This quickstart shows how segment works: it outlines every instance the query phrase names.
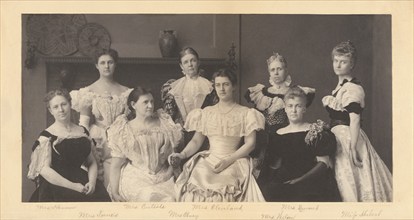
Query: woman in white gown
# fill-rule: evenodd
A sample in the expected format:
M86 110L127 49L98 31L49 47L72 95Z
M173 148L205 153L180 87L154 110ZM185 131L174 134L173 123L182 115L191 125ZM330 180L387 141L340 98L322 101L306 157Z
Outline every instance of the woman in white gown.
M339 190L343 201L348 202L391 202L393 193L392 186L392 175L371 144L366 134L360 127L360 116L365 106L365 95L364 90L356 78L352 78L352 70L355 65L356 55L356 50L352 43L348 41L339 44L333 49L332 54L333 68L335 73L338 77L338 86L333 90L332 95L325 96L322 100L323 104L327 110L331 119L331 130L335 135L338 143L335 160L335 175Z
M176 181L176 185L177 201L188 202L243 202L264 201L263 196L252 174L251 158L247 155L255 148L256 134L256 130L264 129L264 118L262 114L256 110L245 107L236 103L233 98L236 82L236 77L232 74L225 70L220 70L213 75L214 85L219 98L219 104L201 109L195 109L188 115L184 128L188 131L195 131L195 135L185 148L181 153L173 153L169 159L172 164L193 155L185 164L182 172ZM211 147L208 150L197 153L203 142L207 136Z
M79 124L88 129L92 138L96 141L96 148L94 147L93 152L98 164L98 179L104 182L104 185L107 186L109 182L110 156L110 152L107 146L107 140L105 132L108 127L112 124L116 117L125 112L126 108L126 100L129 93L132 90L120 84L114 80L114 74L118 58L118 52L112 49L111 49L98 52L95 57L95 65L99 72L99 79L90 85L81 89L71 91L70 94L72 98L72 108L80 113L80 117Z
M131 112L127 115L124 114L118 117L108 130L108 145L111 150L112 161L111 166L110 184L108 190L113 201L142 202L171 202L175 201L174 186L172 167L168 163L167 158L173 151L182 137L182 126L174 123L169 115L160 110L154 113L154 103L152 94L147 90L137 86L130 94L127 101L128 107Z

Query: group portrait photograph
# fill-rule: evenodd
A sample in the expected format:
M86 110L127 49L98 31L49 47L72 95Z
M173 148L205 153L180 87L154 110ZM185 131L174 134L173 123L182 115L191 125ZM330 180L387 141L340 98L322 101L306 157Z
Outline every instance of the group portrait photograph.
M275 7L274 12L228 13L198 13L184 12L143 13L33 12L23 10L15 15L17 36L3 35L18 40L11 46L17 53L6 55L18 60L14 65L19 71L14 74L18 84L8 83L8 87L18 87L15 97L20 106L9 116L4 112L10 107L12 94L2 87L2 163L2 179L14 179L2 183L2 209L17 204L14 208L23 210L5 212L1 219L19 219L29 216L45 219L57 219L59 212L71 219L164 219L405 219L413 215L412 211L412 74L413 44L407 38L412 40L412 27L401 33L402 25L394 13L348 13L278 13ZM17 130L16 141L8 142L9 131ZM402 71L397 71L402 60L408 66ZM393 215L400 203L400 214ZM2 67L2 80L7 75ZM413 5L405 11L413 13ZM11 122L16 115L21 120ZM6 189L13 186L13 193Z

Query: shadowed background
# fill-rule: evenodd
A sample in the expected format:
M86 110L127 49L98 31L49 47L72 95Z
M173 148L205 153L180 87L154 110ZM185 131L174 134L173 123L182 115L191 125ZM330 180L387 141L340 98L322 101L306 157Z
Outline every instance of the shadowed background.
M369 137L375 149L392 172L392 104L391 15L171 15L100 15L85 15L87 23L98 23L105 27L111 36L111 47L118 50L120 57L137 58L161 58L158 43L159 30L172 29L177 31L179 46L192 46L198 51L201 58L223 60L227 58L230 47L234 42L239 76L239 92L236 97L240 103L252 107L243 98L246 89L258 83L269 85L266 60L274 51L282 54L287 60L293 83L316 88L317 92L313 103L306 112L306 120L311 121L322 119L328 122L328 116L321 103L321 98L331 92L337 84L337 78L333 72L330 54L332 49L338 42L352 40L357 48L358 58L354 72L356 77L361 81L366 93L366 107L362 115L362 127ZM34 183L26 178L32 145L41 131L50 125L43 99L46 91L59 86L58 75L61 62L47 62L36 53L37 61L36 66L31 69L22 68L22 112L23 126L22 137L22 201L27 201L34 189ZM122 83L129 86L142 85L150 88L156 93L157 107L160 107L159 86L165 78L177 78L182 77L178 65L155 64L118 64L117 73ZM98 78L98 73L92 63L71 63L76 73L74 89L87 85ZM27 15L22 15L22 61L26 56L26 32L25 28ZM210 74L217 68L221 66L221 62L200 64ZM80 58L82 54L76 53L70 57Z

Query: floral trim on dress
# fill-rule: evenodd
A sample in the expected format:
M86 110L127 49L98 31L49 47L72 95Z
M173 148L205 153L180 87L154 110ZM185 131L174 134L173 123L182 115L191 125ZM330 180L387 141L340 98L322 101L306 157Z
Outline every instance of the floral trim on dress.
M331 156L333 156L336 148L336 139L334 135L330 130L330 126L320 119L319 118L316 123L312 123L309 130L306 135L305 139L305 143L315 151L316 155L316 159L318 162L322 162L326 164L328 168L333 168L333 164Z

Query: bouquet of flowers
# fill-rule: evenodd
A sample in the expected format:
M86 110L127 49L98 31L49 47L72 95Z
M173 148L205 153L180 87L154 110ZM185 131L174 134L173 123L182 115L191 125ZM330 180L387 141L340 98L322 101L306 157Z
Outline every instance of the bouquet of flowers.
M322 133L327 132L329 132L329 126L323 121L319 119L318 119L316 123L312 123L308 132L305 138L305 142L310 146L315 146L317 142L321 139L322 135Z

